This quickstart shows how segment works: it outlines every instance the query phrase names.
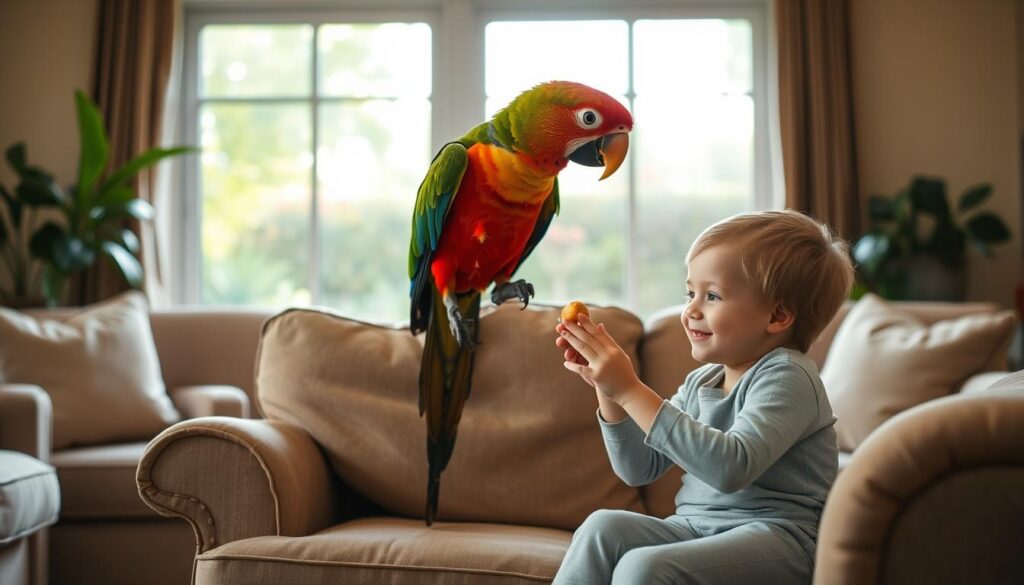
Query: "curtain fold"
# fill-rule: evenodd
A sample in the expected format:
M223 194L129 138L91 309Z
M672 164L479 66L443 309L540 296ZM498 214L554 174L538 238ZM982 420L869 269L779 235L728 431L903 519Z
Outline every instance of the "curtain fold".
M807 213L829 224L839 236L851 241L861 234L861 207L858 193L853 122L847 0L775 0L776 28L778 47L779 106L780 128L786 191L786 207Z
M146 150L161 145L166 93L171 71L175 32L178 22L178 0L99 0L96 47L91 94L102 112L110 143L108 169L115 169ZM68 298L71 303L82 305L105 299L129 288L119 270L107 259L102 259L72 280ZM163 287L164 277L153 222L126 222L140 239L139 257L143 266L146 291ZM157 180L155 166L136 175L130 184L137 196L151 203L158 211L162 206L155 201Z

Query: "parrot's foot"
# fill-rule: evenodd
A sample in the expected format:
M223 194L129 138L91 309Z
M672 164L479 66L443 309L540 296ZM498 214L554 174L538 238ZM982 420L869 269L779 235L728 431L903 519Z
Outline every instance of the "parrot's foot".
M459 310L456 302L450 302L446 299L445 305L446 305L450 329L460 347L464 348L471 351L475 348L476 343L472 336L469 325L474 319L465 318Z
M496 286L491 296L491 300L495 305L499 305L508 300L517 299L523 302L523 310L527 307L530 299L535 293L533 285L522 279L513 282L509 282Z

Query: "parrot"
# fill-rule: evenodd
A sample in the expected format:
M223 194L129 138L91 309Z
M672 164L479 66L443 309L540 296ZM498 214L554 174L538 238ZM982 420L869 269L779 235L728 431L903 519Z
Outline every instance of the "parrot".
M532 283L511 278L541 240L560 207L557 174L571 162L592 167L605 167L600 181L612 175L621 165L627 152L634 119L626 107L606 93L577 82L549 80L522 92L490 119L442 147L434 157L418 189L413 211L408 266L410 282L410 329L413 335L426 331L419 377L419 412L426 419L428 472L425 523L431 526L437 513L441 476L451 457L464 404L469 397L482 293L493 283L490 301L497 305L516 298L525 310L535 293Z

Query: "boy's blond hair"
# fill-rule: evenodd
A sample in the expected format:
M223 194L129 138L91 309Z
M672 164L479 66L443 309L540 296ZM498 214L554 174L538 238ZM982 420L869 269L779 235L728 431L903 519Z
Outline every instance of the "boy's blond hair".
M764 300L779 303L794 314L792 345L804 353L834 316L848 295L854 279L853 269L846 242L834 235L829 227L797 211L785 210L744 213L727 218L705 229L693 243L686 258L687 264L702 251L713 246L725 244L738 253L743 273L747 280L757 286Z

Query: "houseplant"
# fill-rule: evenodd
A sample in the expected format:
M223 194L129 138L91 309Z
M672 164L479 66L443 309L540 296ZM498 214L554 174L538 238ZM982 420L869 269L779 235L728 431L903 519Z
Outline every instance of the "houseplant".
M195 150L189 147L157 148L147 150L115 170L107 173L108 143L101 114L97 106L81 91L75 91L75 100L80 142L79 169L77 183L65 189L56 184L51 174L40 168L28 165L25 144L18 143L7 149L6 158L20 181L12 192L0 186L0 193L7 206L9 227L0 220L0 256L5 256L13 290L0 290L15 305L31 293L30 263L24 253L24 233L35 228L36 213L50 208L59 219L46 221L27 237L29 257L41 262L41 272L36 273L46 304L52 307L59 302L69 277L90 267L102 256L113 262L133 288L140 286L144 273L136 256L139 246L138 238L125 222L131 218L146 222L153 217L153 208L147 201L137 198L129 183L138 172L168 157Z
M993 256L992 246L1008 241L1010 233L1002 219L990 211L975 211L992 193L991 185L983 184L969 188L960 196L954 213L948 201L945 181L938 178L915 176L907 187L892 197L873 195L868 199L870 230L857 240L852 250L857 266L859 284L857 292L872 291L886 298L897 300L926 300L963 301L966 295L966 251L968 242L986 256Z

